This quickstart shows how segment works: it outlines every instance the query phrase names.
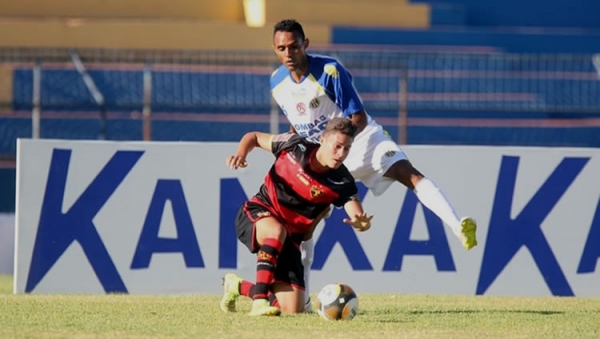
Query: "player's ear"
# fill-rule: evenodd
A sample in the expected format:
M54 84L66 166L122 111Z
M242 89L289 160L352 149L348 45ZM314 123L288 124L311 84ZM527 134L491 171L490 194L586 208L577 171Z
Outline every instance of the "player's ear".
M307 38L305 38L304 43L304 49L307 49L309 45L309 39Z

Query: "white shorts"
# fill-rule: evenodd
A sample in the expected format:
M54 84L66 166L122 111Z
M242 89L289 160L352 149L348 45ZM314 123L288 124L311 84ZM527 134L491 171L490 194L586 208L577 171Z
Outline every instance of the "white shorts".
M353 143L351 148L350 153L344 163L356 180L359 180L372 191L375 196L382 195L395 180L383 176L393 164L399 161L408 159L405 154L383 129L381 125L371 122L363 131L358 134Z

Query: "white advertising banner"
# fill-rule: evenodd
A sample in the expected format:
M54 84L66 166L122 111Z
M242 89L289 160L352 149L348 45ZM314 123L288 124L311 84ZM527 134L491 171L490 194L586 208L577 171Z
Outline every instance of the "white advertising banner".
M236 151L236 143L118 142L38 140L19 139L18 143L17 178L15 293L106 293L157 294L180 293L221 294L221 276L232 271L251 281L255 276L255 257L236 239L234 221L239 206L257 191L273 161L271 153L256 149L250 156L248 168L236 171L226 168L224 158ZM478 246L467 252L450 230L430 211L422 207L413 193L396 183L383 196L375 197L360 184L360 191L366 211L375 215L371 230L359 234L342 222L344 210L336 210L315 232L315 255L311 277L312 293L331 282L346 282L360 293L409 293L432 294L557 296L600 296L597 262L600 255L600 150L563 148L456 147L407 146L404 150L417 168L437 183L461 215L470 215L478 221Z

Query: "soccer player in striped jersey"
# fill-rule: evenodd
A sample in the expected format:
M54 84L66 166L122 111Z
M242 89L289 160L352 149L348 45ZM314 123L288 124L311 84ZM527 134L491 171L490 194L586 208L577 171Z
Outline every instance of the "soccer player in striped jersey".
M242 138L235 155L227 157L226 162L230 168L235 169L246 166L246 157L253 148L259 147L272 152L276 159L258 193L242 205L236 218L236 231L239 239L253 253L257 253L256 283L244 280L233 274L228 274L223 278L224 294L219 307L225 312L235 311L235 301L241 295L253 298L251 316L273 316L282 313L294 313L303 312L305 308L304 273L299 247L302 241L311 238L317 223L329 209L332 204L345 209L350 218L342 220L359 231L364 231L370 228L372 216L367 216L357 196L358 190L353 177L343 164L350 150L356 129L350 120L343 118L329 120L320 137L320 143L311 143L297 134L289 133L274 135L252 131Z
M449 227L467 250L477 245L475 221L470 217L459 218L454 208L436 184L416 169L396 143L392 141L380 125L367 114L352 81L352 75L335 59L327 56L308 54L309 39L305 37L302 26L296 20L283 20L274 25L273 40L274 51L282 65L272 74L270 83L273 97L291 124L291 129L309 141L317 143L327 122L333 118L344 117L350 119L357 127L357 135L345 164L354 177L364 183L376 196L381 195L395 180L414 192L422 204L432 211ZM302 246L307 291L306 296L307 310L311 308L308 291L309 272L314 250L312 241L307 241Z

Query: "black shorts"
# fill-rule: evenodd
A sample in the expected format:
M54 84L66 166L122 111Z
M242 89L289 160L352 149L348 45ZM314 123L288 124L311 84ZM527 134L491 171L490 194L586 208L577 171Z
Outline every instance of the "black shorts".
M305 289L304 273L304 269L301 258L301 253L299 249L300 239L296 237L295 241L288 235L284 243L281 251L278 257L274 278L275 282L288 284L301 289ZM236 233L240 241L249 249L251 253L257 253L259 248L255 235L255 227L254 223L258 220L266 216L270 216L269 210L259 204L251 202L246 202L239 210L236 219Z

